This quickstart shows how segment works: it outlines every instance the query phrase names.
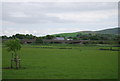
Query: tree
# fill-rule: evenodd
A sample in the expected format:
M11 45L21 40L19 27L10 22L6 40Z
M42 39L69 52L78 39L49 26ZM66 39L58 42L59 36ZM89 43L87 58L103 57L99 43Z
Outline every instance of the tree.
M12 38L16 39L14 38L23 39L25 38L25 35L23 34L15 34L17 35L12 35Z
M7 39L9 38L5 35L1 37L3 38L1 39Z
M17 35L12 35L12 38L16 39L14 38L23 39L33 39L37 37L35 35L34 37L31 33L30 35L28 34L24 35L26 34L15 34Z
M56 36L51 35L46 35L46 39L52 39Z
M17 52L21 49L21 47L20 40L16 39L11 39L13 40L7 40L5 43L6 48L7 47L8 52L11 52L12 53L11 64L11 68L13 68L13 63L14 61L16 65L16 69L20 68L20 60Z
M36 43L43 43L43 38L41 37L37 37L36 39Z
M56 35L56 37L62 37L60 35Z

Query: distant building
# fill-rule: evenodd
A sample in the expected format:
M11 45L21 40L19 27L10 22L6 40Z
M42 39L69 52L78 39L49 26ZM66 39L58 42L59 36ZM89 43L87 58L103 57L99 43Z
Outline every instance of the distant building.
M53 40L65 40L65 38L63 37L57 37L53 38Z
M26 44L30 44L35 42L37 40L35 39L20 39L21 43Z
M53 39L45 39L44 38L43 43L50 43L63 44L85 44L89 42L91 40L79 40L67 39L66 41L64 37L57 37ZM21 43L25 44L29 44L37 42L36 41L36 39L20 39ZM7 40L12 40L10 39L2 39L2 43L3 42Z
M72 40L74 39L69 39L69 38L66 40Z

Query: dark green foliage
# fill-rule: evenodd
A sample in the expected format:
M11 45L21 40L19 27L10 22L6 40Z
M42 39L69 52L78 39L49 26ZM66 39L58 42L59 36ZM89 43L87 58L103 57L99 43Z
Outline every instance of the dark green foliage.
M17 34L15 35L11 35L13 36L9 38L13 38L24 39L33 39L37 37L32 35L33 34L28 35L30 34L23 35L25 34Z
M52 39L56 36L52 35L47 35L46 34L45 39Z
M37 37L36 39L36 43L43 43L43 38L41 37Z
M7 39L9 38L5 35L1 37L3 38L1 39Z
M56 35L56 37L62 37L60 35Z

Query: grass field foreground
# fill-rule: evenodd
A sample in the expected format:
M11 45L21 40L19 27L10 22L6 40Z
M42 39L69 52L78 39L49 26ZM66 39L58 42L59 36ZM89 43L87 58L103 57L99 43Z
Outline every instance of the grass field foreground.
M107 48L109 47L95 46L84 46L64 45L46 45L41 46L39 45L23 45L21 50L19 53L21 57L22 61L22 67L24 67L24 69L18 69L20 70L12 69L3 69L3 79L117 79L118 77L118 51L103 50L99 50L99 48ZM10 67L11 54L7 52L5 47L3 47L3 68L6 67ZM118 47L114 47L115 50Z

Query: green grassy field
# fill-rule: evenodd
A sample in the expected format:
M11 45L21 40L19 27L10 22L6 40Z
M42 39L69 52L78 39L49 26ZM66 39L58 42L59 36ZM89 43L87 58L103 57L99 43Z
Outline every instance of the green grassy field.
M100 50L98 49L101 48L110 48L108 47L92 46L88 46L70 45L46 45L48 46L42 45L43 46L35 45L24 45L19 53L20 54L21 54L22 63L22 67L26 67L23 69L18 69L20 70L12 69L3 69L3 79L117 79L118 73L118 51ZM11 54L7 52L5 48L3 46L3 68L6 67L10 67L10 64ZM115 46L114 49L117 49Z

